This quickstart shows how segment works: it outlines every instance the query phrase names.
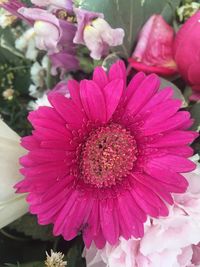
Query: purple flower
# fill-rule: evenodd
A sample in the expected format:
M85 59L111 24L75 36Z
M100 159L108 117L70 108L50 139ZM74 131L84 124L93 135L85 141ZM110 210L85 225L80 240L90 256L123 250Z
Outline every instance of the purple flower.
M115 46L121 45L123 43L123 39L125 34L123 29L119 28L113 30L110 25L103 19L105 17L100 13L96 13L76 8L74 10L77 17L78 26L76 34L74 38L74 43L81 44L85 44L91 52L90 56L95 59L99 59L103 56L107 55L110 47Z
M41 0L43 1L39 0L31 0L32 3L40 7L51 6L62 9L71 10L72 10L72 0Z
M64 45L66 48L69 44L70 48L74 46L72 41L76 31L76 26L69 22L62 20L58 19L55 15L50 13L49 11L38 8L28 8L22 7L17 11L22 15L28 19L34 21L34 28L36 35L36 45L39 49L48 51L48 54L56 53L60 51L60 46Z
M32 24L32 21L28 19L27 19L20 14L18 13L18 9L22 7L26 7L25 6L21 1L15 0L0 0L0 7L4 8L5 9L14 15L26 21L27 23Z

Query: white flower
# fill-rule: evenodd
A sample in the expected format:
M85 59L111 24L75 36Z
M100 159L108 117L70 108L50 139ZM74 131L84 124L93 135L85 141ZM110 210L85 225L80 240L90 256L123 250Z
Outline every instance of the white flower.
M39 51L36 47L35 42L35 33L33 28L30 28L21 35L15 42L15 47L19 50L25 53L25 57L28 59L32 60L36 60Z
M54 252L52 249L51 251L51 255L47 255L49 254L47 253L46 252L47 258L45 262L45 266L48 267L63 267L67 266L67 262L65 261L63 261L64 256L65 255L60 252Z
M19 171L19 165L18 161L21 156L25 154L25 150L20 146L20 137L13 131L0 119L0 179L0 229L20 217L28 211L28 206L25 200L25 195L19 195L15 194L15 191L13 187L21 178Z
M9 26L18 18L16 17L4 9L2 8L0 8L0 25L3 29L7 27L8 26Z
M39 61L38 63L37 61L32 65L30 73L31 73L31 78L33 82L36 87L40 87L40 88L44 87L45 83L46 73L48 67L48 63L49 61L47 56L44 56L40 65Z

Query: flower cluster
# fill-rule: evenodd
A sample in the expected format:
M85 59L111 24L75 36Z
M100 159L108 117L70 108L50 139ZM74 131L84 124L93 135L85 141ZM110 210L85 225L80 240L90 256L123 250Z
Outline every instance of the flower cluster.
M35 36L36 48L47 51L52 64L52 74L57 75L57 69L61 69L61 75L68 71L80 69L79 61L77 55L77 44L85 44L91 52L90 55L95 59L99 59L103 56L107 55L109 51L109 47L114 46L121 45L123 41L124 35L123 29L112 29L110 25L103 19L103 14L74 8L71 0L55 1L44 1L30 0L34 7L26 7L21 1L15 0L4 0L0 2L0 6L29 23L33 28Z
M76 0L0 0L0 10L1 14L0 59L0 114L4 119L18 134L13 131L0 118L0 163L1 167L0 208L0 228L4 227L27 212L28 208L30 213L27 218L37 218L36 226L52 234L50 241L54 240L53 249L60 249L59 253L51 251L44 262L44 252L41 261L48 267L85 266L85 260L88 267L200 267L200 167L199 162L200 148L198 143L200 126L198 101L200 97L199 38L200 4L195 2L181 1L179 8L172 0L170 4L171 20L175 23L167 24L170 20L169 3L160 0L159 7L155 5L155 1L136 1ZM24 227L22 217L18 226L18 221L7 227L36 238L28 222ZM176 29L175 24L180 24L180 29ZM41 240L49 240L45 237L41 235ZM2 234L11 235L3 230ZM28 115L28 121L23 119ZM36 262L27 264L33 266ZM86 256L83 261L81 255Z
M199 157L196 155L193 159L198 165L198 168L193 172L184 175L189 184L187 192L181 195L177 194L175 196L175 205L170 210L169 216L167 218L151 219L145 224L145 235L141 240L132 238L128 240L121 238L119 244L113 247L107 244L105 248L101 250L98 250L94 247L86 251L87 267L102 267L106 266L111 267L131 267L135 266L140 267L156 267L154 266L179 267L192 267L199 266L200 262L200 242L199 234L200 232L200 188L199 183L200 167L198 163Z

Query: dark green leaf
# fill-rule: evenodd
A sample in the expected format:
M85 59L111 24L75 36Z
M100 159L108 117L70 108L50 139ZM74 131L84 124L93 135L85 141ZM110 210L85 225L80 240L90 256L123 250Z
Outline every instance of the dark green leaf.
M191 128L193 129L191 130L195 130L200 131L200 103L197 103L193 105L190 111L191 115L194 120L194 123Z
M161 88L170 87L173 89L174 93L174 97L175 99L179 99L182 100L183 103L182 106L183 107L187 106L185 99L181 91L176 85L169 81L165 79L160 77L161 83Z
M52 226L48 225L49 226L42 226L38 224L36 216L30 215L31 214L27 214L25 215L8 226L11 229L13 229L19 232L23 233L28 236L32 237L33 239L37 239L45 241L50 241L54 240L52 233Z

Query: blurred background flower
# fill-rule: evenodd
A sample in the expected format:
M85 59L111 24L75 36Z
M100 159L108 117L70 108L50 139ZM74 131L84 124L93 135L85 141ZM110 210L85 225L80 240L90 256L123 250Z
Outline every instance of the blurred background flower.
M165 22L161 15L152 15L145 24L140 32L137 44L131 58L128 59L130 63L133 68L139 71L143 71L147 73L156 73L162 76L169 76L177 73L177 69L176 64L173 58L173 52L174 32L173 28Z
M25 199L25 195L20 196L15 194L15 191L13 187L15 183L21 179L21 175L19 173L19 165L18 160L21 156L25 154L25 150L20 146L20 137L13 131L0 119L0 170L1 168L0 179L0 228L1 228L12 222L17 219L23 215L28 211L28 207Z
M199 36L200 28L200 11L198 11L185 22L176 35L174 47L174 56L178 69L178 70L181 75L189 85L191 85L193 91L192 100L199 100L200 98L200 41L200 34Z

